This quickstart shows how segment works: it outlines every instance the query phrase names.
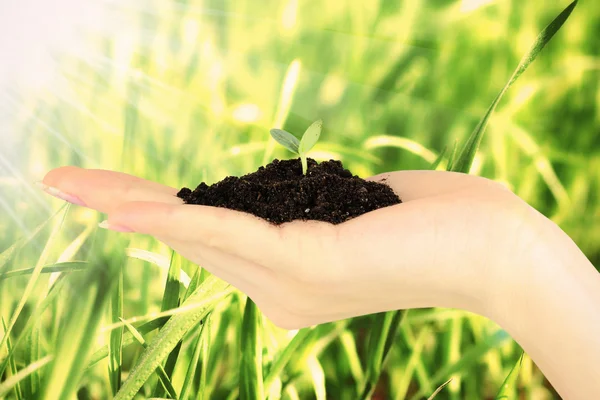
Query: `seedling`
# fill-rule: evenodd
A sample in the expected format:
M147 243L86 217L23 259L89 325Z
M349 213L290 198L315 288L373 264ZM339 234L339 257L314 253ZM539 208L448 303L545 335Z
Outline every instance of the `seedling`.
M301 160L303 173L305 176L307 171L307 153L312 149L319 139L322 128L322 120L317 120L308 127L300 140L290 133L281 129L271 129L270 132L271 136L280 144L289 150L299 155Z

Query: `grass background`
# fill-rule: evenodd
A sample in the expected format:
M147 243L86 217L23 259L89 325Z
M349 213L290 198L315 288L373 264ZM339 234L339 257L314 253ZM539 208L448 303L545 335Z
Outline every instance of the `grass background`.
M312 156L321 159L337 158L359 176L400 169L427 169L444 147L466 139L538 34L568 3L447 0L350 2L214 0L124 2L110 6L127 27L122 33L86 32L87 50L60 54L60 78L50 87L32 93L13 90L2 93L13 133L0 147L0 252L0 290L0 315L11 332L0 351L0 359L7 367L0 384L8 398L90 398L111 398L141 358L143 347L129 332L139 329L147 345L157 334L142 327L159 313L177 308L193 286L209 278L153 239L98 231L95 226L102 217L81 208L64 206L36 191L31 184L51 168L67 164L124 171L178 187L250 172L275 157L292 157L269 142L268 129L279 126L291 132L303 132L310 122L323 117L325 128ZM501 181L567 231L597 267L600 263L600 48L600 6L589 0L580 3L568 22L503 99L488 128L471 172ZM177 353L160 370L145 380L137 398L166 397L169 389L192 398L237 398L239 385L261 366L269 398L356 399L369 365L368 342L372 316L290 333L277 329L250 310L243 322L246 298L235 291L211 304L212 313L186 335ZM522 351L494 322L459 310L408 311L396 336L375 397L392 399L425 398L450 377L454 379L435 398L494 398ZM515 383L509 390L509 398L551 399L557 397L526 355ZM248 347L248 331L257 342Z

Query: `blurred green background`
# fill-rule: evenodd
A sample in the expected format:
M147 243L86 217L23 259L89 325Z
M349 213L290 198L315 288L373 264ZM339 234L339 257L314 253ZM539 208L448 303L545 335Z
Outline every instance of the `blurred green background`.
M0 145L0 252L17 243L17 251L0 257L0 272L83 259L95 265L110 266L109 282L123 273L123 286L98 305L98 328L86 336L92 352L108 343L115 298L120 298L125 319L160 311L171 251L147 237L126 238L95 230L100 215L74 207L52 218L51 223L22 247L18 239L29 236L62 205L37 191L31 184L51 168L67 165L120 170L177 187L216 182L226 176L248 173L276 157L292 157L269 141L268 130L274 126L301 133L315 119L324 119L324 133L312 157L341 159L352 172L364 177L386 170L427 169L444 147L461 143L473 129L537 35L568 3L512 0L348 1L153 0L106 4L127 28L119 32L85 32L86 51L60 53L59 76L50 86L34 91L5 91L12 134ZM600 257L600 2L582 1L553 40L507 94L491 120L471 173L503 182L535 208L559 224L599 267ZM453 310L411 310L402 325L378 390L380 398L425 398L447 379L455 378L436 398L464 399L493 398L521 351L501 329L483 318ZM366 317L333 325L328 335L312 336L306 358L297 356L281 376L283 398L317 398L354 399L364 371L364 343L370 320ZM235 292L213 312L208 398L224 398L237 387L243 296ZM70 288L50 302L49 311L35 318L34 339L24 339L14 358L16 371L45 355L61 352L64 329L79 318L69 307L81 285L77 272L69 273ZM33 282L26 275L0 279L0 313L8 325L25 293L25 305L11 333L12 340L33 335L23 330L33 309L46 299L57 275L43 274ZM77 378L81 398L111 398L110 376L105 359L89 370L85 357L62 377ZM512 398L555 399L555 393L526 356ZM264 365L287 345L290 335L265 323ZM34 397L59 374L41 369L24 381L22 391ZM174 388L180 387L193 356L186 340L172 376ZM126 346L120 363L124 378L139 358L140 345ZM140 398L149 398L157 381L154 375L145 385ZM191 277L198 268L180 259L182 269ZM326 379L321 381L313 356ZM187 341L199 336L194 330Z

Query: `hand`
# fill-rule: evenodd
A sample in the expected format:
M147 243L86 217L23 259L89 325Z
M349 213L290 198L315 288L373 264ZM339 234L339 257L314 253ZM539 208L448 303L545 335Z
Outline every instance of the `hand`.
M568 236L555 225L502 186L486 179L456 173L427 171L404 171L375 176L373 180L385 180L403 200L402 204L377 210L336 226L320 222L293 222L277 227L251 215L225 209L182 204L175 189L120 173L67 167L51 171L44 179L43 186L49 193L68 201L108 213L108 228L119 231L150 234L247 294L275 324L290 329L366 314L390 310L431 306L460 308L489 317L505 328L533 359L564 399L600 399L600 367L600 275Z
M503 298L508 286L525 273L528 267L526 254L537 240L538 220L542 217L503 186L482 178L454 173L430 171L406 171L383 174L369 179L383 180L396 191L404 203L369 213L339 225L310 221L298 221L276 226L251 215L226 209L184 204L176 197L177 189L116 172L65 167L51 171L43 181L48 192L58 197L108 214L107 228L123 232L134 232L152 235L179 253L247 294L276 325L290 329L371 313L399 309L437 306L460 308L486 315L498 305L497 299Z

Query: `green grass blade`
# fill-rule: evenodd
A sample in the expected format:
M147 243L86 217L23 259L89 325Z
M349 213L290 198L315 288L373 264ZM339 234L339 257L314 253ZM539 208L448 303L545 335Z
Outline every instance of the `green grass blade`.
M265 393L269 393L271 390L271 385L274 383L275 379L281 375L285 367L300 348L304 346L308 342L310 342L310 338L314 332L314 328L303 328L296 333L296 334L280 354L278 354L272 363L268 372L264 380L264 387Z
M13 256L17 251L17 250L25 244L25 238L22 238L13 244L8 248L1 253L0 254L0 273L1 273L3 269L8 263L12 258ZM33 235L30 236L33 237Z
M145 261L161 269L163 269L168 273L171 263L171 258L145 250L140 249L136 248L127 248L125 251L127 256L133 258ZM190 278L185 271L181 270L179 279L181 283L184 287L189 287ZM147 273L148 269L144 269L144 273Z
M53 356L49 355L31 364L6 380L0 384L0 398L4 398L4 396L8 393L20 382L28 376L33 373L39 370L45 366L53 360Z
M407 362L403 368L403 372L400 380L395 384L396 388L395 396L396 400L405 399L410 385L413 379L414 372L423 354L422 350L426 340L430 333L430 328L426 326L420 330L414 344L409 348L410 352L410 356Z
M295 59L290 64L286 72L281 89L279 100L272 127L273 126L278 129L281 129L288 118L299 78L302 64L299 59ZM269 139L262 161L262 165L264 165L271 161L271 159L274 149L274 141Z
M210 399L210 393L208 390L207 379L208 381L208 365L210 353L211 343L211 332L212 324L211 319L209 314L206 319L203 327L202 350L202 359L200 380L199 387L198 400Z
M66 207L62 217L55 224L43 250L31 275L24 291L20 298L19 302L10 320L5 334L0 342L0 349L4 347L5 343L11 332L24 307L33 291L35 285L43 267L49 255L64 221L68 208Z
M399 327L403 319L404 312L400 310L396 311L376 314L372 316L373 320L371 332L368 344L365 380L360 398L363 399L368 399L372 396L380 377L383 365L389 353Z
M181 268L181 264L180 257L174 252L172 252L170 265L168 273L162 300L161 311L166 311L175 308L179 306L180 288L180 280L179 280Z
M41 303L36 306L32 314L23 328L20 335L15 342L12 349L0 365L0 377L3 374L7 366L8 361L13 355L14 350L25 338L29 338L29 333L33 328L48 307L56 298L61 291L66 282L67 275L63 275L55 282L47 296L43 299Z
M415 375L416 381L421 389L425 393L430 393L434 391L434 386L430 380L430 374L423 358L419 356L416 360L415 371ZM414 336L410 328L410 324L402 325L400 328L400 332L403 340L411 353L417 351L418 341L418 337Z
M156 371L160 382L168 395L173 399L178 399L177 393L163 367L160 364ZM124 323L125 327L131 334L134 339L141 345L145 348L149 347L148 346L145 340L139 331L136 330L135 327L125 320L121 318L120 320Z
M364 372L361 364L360 357L357 351L357 346L355 338L351 331L344 331L340 336L340 343L342 347L344 354L348 364L349 369L355 382L359 385L364 381ZM361 389L357 386L356 390L357 392Z
M31 331L27 336L25 355L25 360L28 365L34 362L40 358L40 346L39 342L40 338L40 330L38 324L34 324ZM35 371L24 379L24 385L26 398L34 398L40 395L39 394L41 385L40 383L41 379L37 371Z
M108 367L109 379L113 396L117 393L121 385L121 376L123 331L122 327L111 330L109 344L109 352ZM118 281L114 288L113 287L111 302L111 321L116 322L120 321L123 315L123 271L122 267L118 273Z
M321 364L315 354L314 356L309 357L307 361L307 366L308 366L315 393L316 400L326 400L327 398L326 394L325 373Z
M180 396L180 400L187 400L191 390L193 380L195 376L198 363L199 362L201 353L203 354L203 348L207 338L203 338L205 328L206 330L207 320L201 325L198 334L193 346L193 350L191 360L188 366L182 387ZM198 393L198 398L202 397L204 394L201 389ZM206 319L210 319L210 314ZM208 332L208 337L210 334Z
M68 205L64 205L53 215L49 218L36 227L27 237L23 237L19 239L8 248L1 253L0 254L0 273L8 264L8 263L16 253L16 252L22 248L37 236L48 224L51 221L66 208L68 207Z
M547 27L543 29L530 49L522 58L518 66L509 80L496 97L468 139L461 151L455 163L452 167L452 171L465 173L469 172L475 156L480 144L489 119L504 95L514 82L518 79L546 45L564 24L577 4L578 0L575 0L560 13Z
M500 390L495 399L498 400L506 400L510 399L510 392L514 391L521 366L523 361L524 353L522 352L518 360L511 370L509 374L504 381L500 389Z
M460 375L464 374L466 370L476 364L490 349L495 348L501 345L511 338L505 330L499 330L492 335L484 339L484 341L478 343L463 353L460 360L453 364L446 365L438 370L431 379L432 384L439 385L453 375ZM412 400L416 400L427 394L421 389L411 397Z
M427 400L433 400L446 386L452 382L452 378L449 379L438 387Z
M198 267L190 280L190 282L183 296L183 301L184 301L193 293L206 277L207 276L203 276L204 274L204 269L200 267Z
M385 343L384 350L381 363L383 364L387 358L392 347L398 331L404 319L408 312L407 310L399 310L397 311L393 311L388 313L393 314L388 318L391 318L391 321Z
M431 165L436 159L435 153L421 144L413 140L407 138L387 135L371 136L364 142L363 147L368 150L372 150L386 147L399 148L407 151L418 156Z
M10 338L7 338L6 342L7 352L8 356L7 357L11 375L14 376L17 374L17 369L15 360L13 354L13 347ZM17 382L14 386L15 397L20 400L23 399L23 392L21 388L20 382ZM1 317L3 330L2 333L3 335L6 331L6 324L4 318Z
M147 322L141 325L137 329L140 333L145 334L149 333L157 329L161 328L165 325L169 318L167 317L160 317L153 320ZM94 367L97 363L101 361L109 355L108 344L99 349L94 352L90 358L90 361L87 367L87 369ZM124 336L122 347L126 347L136 342L135 338L131 336L131 335L128 331Z
M264 399L263 379L262 368L262 354L261 319L262 317L259 310L249 297L246 302L242 324L240 331L241 337L241 347L242 351L240 363L240 398L243 400L260 400Z
M446 145L441 152L439 154L435 161L431 164L430 169L435 171L442 161L444 157L447 152L448 148Z
M167 311L178 307L180 302L180 287L181 259L179 255L172 251L170 264L162 300L161 311ZM181 347L181 342L177 344L177 345L169 355L163 369L168 377L173 373L179 354ZM160 397L164 395L164 391L163 388L157 386L154 392L154 397Z
M88 262L84 261L74 261L70 262L65 262L50 264L42 267L39 271L40 275L41 274L60 272L66 272L79 271L84 270L87 266ZM0 280L12 278L18 276L22 276L31 274L35 271L35 267L31 268L17 269L1 273L0 274Z
M234 289L227 284L211 276L199 287L194 295L190 296L183 306L189 306L190 310L173 316L153 339L140 357L137 363L115 397L115 400L129 400L134 398L139 390L149 377L162 363L185 334L203 318L207 315L217 302L230 294Z
M448 164L446 169L448 170L446 171L453 171L453 166L456 159L457 154L458 150L458 140L455 140L452 152L449 158Z
M147 347L147 344L141 333L130 323L121 317L120 319L123 323L125 327L132 336L134 340L145 348Z
M95 262L90 269L81 276L72 274L69 276L75 278L69 294L69 301L70 307L66 322L62 324L59 337L65 338L57 343L53 361L47 379L43 398L48 400L58 398L72 398L75 394L84 371L88 356L94 341L90 339L95 337L103 314L105 305L108 301L116 275L114 264L102 262Z

